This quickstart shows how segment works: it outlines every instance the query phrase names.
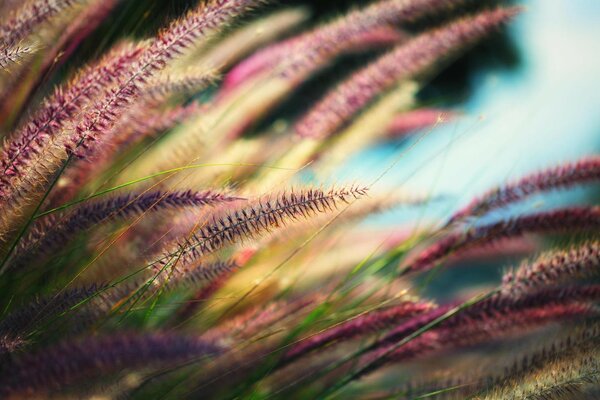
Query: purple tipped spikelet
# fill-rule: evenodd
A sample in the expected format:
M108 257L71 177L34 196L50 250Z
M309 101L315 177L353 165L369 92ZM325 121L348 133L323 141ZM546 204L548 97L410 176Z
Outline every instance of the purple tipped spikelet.
M108 309L111 305L105 302L106 297L101 293L106 287L94 285L86 288L69 289L55 295L36 300L20 308L3 318L0 322L0 354L7 352L13 352L27 344L30 335L37 330L44 332L44 324L51 323L53 318L58 318L64 313L79 313L77 324L81 327L84 318L89 320L90 314L100 315ZM83 309L87 316L82 315L81 309L73 309L87 300L91 300ZM9 343L18 343L18 346L2 346Z
M224 90L230 90L258 73L269 71L294 79L305 77L339 55L356 49L364 44L372 44L373 38L379 36L377 42L385 44L402 41L404 39L400 33L390 34L389 27L402 23L412 22L464 4L468 0L430 0L412 1L380 0L364 8L353 11L327 24L302 35L268 47L256 53L233 69L225 79Z
M39 25L47 21L53 16L78 3L82 2L82 0L36 0L27 2L26 1L24 6L18 9L13 13L12 17L5 22L0 24L0 48L14 45L31 34L34 29Z
M172 334L128 334L122 333L118 335L101 337L92 337L75 342L71 341L20 358L11 365L10 372L4 374L0 380L0 392L5 396L42 394L59 389L64 389L66 385L88 385L85 379L120 373L126 370L165 366L183 362L198 361L217 355L224 350L215 345L196 338Z
M515 8L500 8L492 11L485 11L473 17L466 18L430 32L422 34L393 50L365 68L356 73L324 97L296 124L295 129L299 136L320 138L327 137L336 131L376 97L400 81L412 78L431 69L437 64L494 31L507 22L519 11Z
M76 135L73 145L79 147L81 141L93 140L93 135L107 130L113 124L119 110L126 109L134 98L139 95L140 88L147 80L165 67L168 62L180 54L196 40L211 31L215 31L260 2L259 0L211 0L188 12L186 16L174 22L167 28L161 31L157 37L149 43L141 53L138 61L131 65L127 75L121 81L117 87L107 90L101 101L97 103L92 113L85 116L83 122L75 129Z
M545 307L530 308L506 314L496 314L494 318L486 318L482 320L463 320L458 324L446 328L442 327L427 332L404 345L394 349L394 344L371 352L366 358L366 365L354 379L358 378L373 372L388 363L406 361L413 358L433 353L441 354L445 351L463 347L472 347L492 341L498 337L506 337L534 327L563 320L575 319L581 319L595 314L590 306L574 303L575 304L560 305Z
M453 315L439 323L437 327L446 329L458 326L473 325L480 329L480 323L493 322L497 316L504 316L508 318L515 316L520 312L526 312L543 313L547 306L550 310L549 316L555 315L551 312L551 307L561 307L597 301L600 295L600 285L593 286L552 289L536 292L517 299L501 293L467 308L460 313ZM437 320L450 312L462 303L457 303L438 307L431 311L418 315L399 325L369 347L371 350L395 344L430 323ZM527 323L528 319L522 317L522 323ZM586 306L585 310L590 310L591 306Z
M567 319L580 319L598 314L597 310L589 303L597 301L600 297L600 286L590 286L544 291L533 294L516 301L502 296L493 297L443 321L432 329L407 342L403 345L398 346L399 342L430 322L434 321L452 310L452 306L443 306L427 315L417 316L394 330L370 346L371 352L366 356L365 365L352 379L357 379L372 372L390 362L404 361L426 352L438 351L445 348L472 346L491 340L495 337L505 336L510 332L518 332L542 325Z
M52 215L34 225L29 235L21 241L11 262L12 268L22 267L34 258L38 256L51 253L75 237L100 224L127 218L149 212L186 207L198 207L235 201L241 199L224 194L211 191L195 192L189 190L184 192L165 192L157 191L138 194L132 193L102 201L95 201L91 203L78 206L67 215Z
M361 187L325 190L315 189L302 190L298 192L293 191L261 199L248 207L230 212L223 216L214 217L210 222L198 229L187 243L178 246L178 250L163 257L155 262L155 267L161 269L175 260L184 264L190 263L199 258L217 251L227 246L243 240L255 238L276 228L285 226L289 222L321 213L333 211L341 203L348 203L352 200L365 196L368 189Z
M516 298L546 286L555 286L567 281L594 275L600 273L600 242L590 242L579 246L577 246L565 251L554 251L546 253L531 263L527 262L514 271L509 272L503 276L503 292Z
M598 354L598 327L596 323L590 322L578 327L574 333L545 345L542 349L519 358L511 367L505 367L504 371L499 377L497 373L481 385L485 388L479 397L486 400L500 397L509 397L518 392L527 397L534 398L585 398L589 392L594 393L592 388L600 375L600 366ZM533 376L535 380L535 385L528 384Z
M518 237L530 233L539 234L569 232L592 232L600 229L600 207L574 207L551 211L531 214L486 225L471 228L464 232L459 230L448 235L419 253L415 259L409 262L408 272L426 271L432 268L439 262L451 254L475 247L491 244L502 239Z
M294 346L286 353L282 361L285 364L289 363L320 348L336 342L345 341L370 333L377 333L397 324L406 319L428 311L433 308L432 304L407 302L396 306L392 306L386 309L370 312L356 317L303 340Z
M14 210L18 210L24 205L35 201L48 185L50 177L59 170L70 155L77 153L80 147L86 148L111 128L119 117L139 95L141 88L148 80L197 39L221 27L258 2L257 0L212 0L191 11L182 19L174 22L154 39L135 51L135 55L126 59L112 62L116 68L113 74L105 73L103 64L82 75L84 81L93 81L87 86L98 87L98 93L90 103L89 110L84 113L74 127L58 136L46 133L47 136L41 135L39 127L46 127L57 123L56 115L40 124L35 124L31 132L18 135L16 141L8 145L0 163L4 173L0 182L0 202L9 203ZM14 224L21 221L11 221L10 216L4 220L0 220L0 238L10 232ZM30 143L35 143L40 150L34 159ZM7 198L9 193L19 193L19 199ZM98 83L99 79L109 80L109 84ZM17 214L22 211L9 210L9 214ZM25 164L27 168L15 168L20 164ZM99 74L98 78L92 79L94 73ZM79 92L75 91L75 97L79 97ZM66 109L61 103L60 110Z
M2 172L0 176L0 202L9 202L17 200L12 189L20 186L19 181L31 182L32 188L23 187L20 191L22 196L40 185L33 176L29 177L31 166L41 156L47 155L49 141L56 137L69 121L73 117L101 91L103 86L109 86L121 76L129 63L140 55L141 48L135 45L125 44L117 47L95 64L84 69L78 75L66 88L58 88L50 98L46 100L39 111L20 129L16 133L13 140L7 142L0 158L0 168ZM61 149L51 149L57 152Z
M515 182L492 190L481 197L472 201L468 206L454 214L448 224L472 217L478 216L497 208L501 208L524 199L534 194L545 191L568 188L577 185L600 180L600 157L595 156L582 159L576 162L564 164L526 176Z

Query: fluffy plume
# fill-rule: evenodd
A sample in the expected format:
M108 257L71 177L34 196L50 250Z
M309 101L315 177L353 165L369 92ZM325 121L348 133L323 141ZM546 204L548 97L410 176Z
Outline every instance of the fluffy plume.
M526 262L513 272L506 273L503 278L503 290L508 296L519 297L546 286L555 286L567 281L594 275L600 271L600 242L590 242L579 246L577 246L565 251L554 251L546 253L531 263Z
M507 9L501 8L491 11L485 11L473 17L466 18L430 32L421 35L398 47L375 62L356 73L328 94L296 124L295 129L301 137L326 137L335 132L360 110L380 94L389 89L400 80L408 79L432 69L437 64L484 37L512 18L519 11L513 8Z
M120 155L124 149L138 144L145 139L154 138L168 131L187 119L200 114L206 107L198 102L193 101L188 104L164 109L161 104L166 100L162 95L168 95L169 91L162 91L160 96L156 93L147 97L153 97L145 102L141 100L132 107L122 116L120 121L113 128L93 149L81 149L80 154L84 155L83 159L79 159L72 162L70 168L63 173L57 185L60 190L56 190L51 194L48 204L55 207L73 200L78 192L84 189L95 189L84 186L106 171L112 161Z
M255 238L261 234L283 226L289 222L334 210L341 203L348 203L352 200L366 195L368 189L359 187L352 187L348 189L332 189L328 191L317 189L302 190L297 192L293 191L262 199L249 206L215 218L197 230L185 245L180 245L178 250L163 257L156 262L155 267L161 269L173 262L186 264L242 240Z
M228 91L262 71L278 70L283 76L305 76L311 71L322 67L325 62L345 52L353 51L358 47L372 47L374 43L389 44L400 41L406 36L389 28L400 23L412 22L439 12L460 6L466 0L435 0L413 1L380 0L365 8L356 10L327 24L302 35L266 48L258 52L234 68L225 79L224 89Z
M496 338L500 338L538 326L568 318L582 318L597 315L597 311L590 305L584 303L598 301L600 294L600 287L596 286L543 291L515 301L502 297L491 298L445 320L429 330L409 341L402 341L422 327L446 314L453 308L442 307L436 312L431 312L430 318L418 316L397 328L369 347L373 351L366 356L366 365L350 378L356 379L374 371L392 361L396 362L417 356L425 352L438 351L443 348L450 348L475 345Z
M533 233L545 234L550 233L592 231L597 230L600 226L600 207L574 207L551 211L531 214L490 224L474 227L467 230L450 233L445 237L422 251L412 260L408 260L407 272L425 271L432 268L446 257L470 248L491 244L502 239L519 237L526 234Z
M75 342L71 341L20 358L11 365L10 372L4 374L0 380L0 392L5 396L41 394L75 384L88 384L85 379L119 373L125 370L150 368L203 359L221 353L222 349L212 344L196 338L172 334L121 334L115 336L93 337Z
M464 322L448 328L440 328L429 331L393 351L393 346L376 351L370 356L374 359L362 373L367 374L382 366L386 363L403 361L426 353L466 346L475 346L481 343L506 336L537 326L566 319L574 319L594 315L589 306L578 304L562 305L528 308L511 313L498 314L493 318L485 318L479 321Z
M318 349L326 346L332 343L349 340L370 333L377 333L397 324L402 321L415 315L431 310L432 304L422 303L407 302L381 310L369 312L346 321L327 329L308 338L293 346L285 355L282 361L283 365L291 362L298 358Z
M20 63L36 51L36 47L31 45L18 45L14 46L8 47L0 49L0 70L4 70L6 72L10 72L13 65Z
M442 123L448 122L456 117L456 113L446 110L425 108L411 111L398 115L389 125L387 129L388 136L392 138L404 136L415 131L430 128Z
M201 192L172 192L150 191L138 194L132 193L104 200L78 206L72 211L66 215L51 215L34 225L29 235L22 240L15 252L10 265L14 268L22 267L36 257L51 253L78 235L100 224L123 219L142 214L150 211L154 212L166 209L212 205L239 200L239 198L211 191Z
M481 215L495 209L503 207L522 200L534 194L545 191L568 188L580 184L600 180L600 157L595 156L582 159L576 162L564 164L528 175L513 183L494 189L474 200L467 206L453 215L448 223L451 223Z
M529 310L540 315L553 315L551 311L552 307L562 310L561 306L578 305L597 301L600 295L600 286L590 285L592 286L551 289L539 291L517 299L501 294L493 296L461 311L440 322L435 329L442 328L453 328L458 326L469 325L485 330L484 323L493 323L502 316L508 318L516 317L519 312L525 312ZM452 312L459 304L441 306L431 311L415 316L392 330L382 338L371 345L368 349L376 349L397 343L432 322L436 321ZM585 310L593 310L593 306L585 305ZM522 318L522 324L528 323L527 318ZM543 314L546 307L551 313Z
M173 75L168 74L150 83L145 93L148 97L163 99L173 95L193 94L206 88L216 81L218 75L213 71L206 71L202 69L192 69L190 70Z
M5 211L0 218L0 243L5 242L5 237L28 217L27 212L34 203L40 200L40 196L50 183L49 179L67 158L66 146L72 138L69 134L58 134L64 130L71 119L100 92L104 86L111 87L115 79L123 74L128 64L140 54L140 48L132 45L119 46L95 65L85 68L66 90L59 88L44 104L31 120L16 132L13 139L6 143L0 159L0 167L2 171L0 178L0 201Z
M544 392L538 384L540 378L545 379L546 371L549 376L560 372L561 368L555 369L555 361L568 358L581 350L590 351L592 347L597 346L598 332L598 324L592 321L577 325L571 332L545 341L541 347L534 343L534 351L524 351L525 355L514 357L510 355L510 361L506 362L495 357L487 362L483 366L467 364L471 369L459 376L447 372L443 373L441 383L438 375L424 385L419 382L412 382L408 385L403 385L402 390L395 391L396 394L403 394L409 398L416 398L433 393L439 393L442 398L454 399L471 398L484 399L517 398L521 392L519 386L532 386L531 394L540 394ZM589 386L584 384L568 395L579 394L581 390ZM501 352L515 345L509 342L508 346L501 346ZM586 374L580 374L581 383L586 380ZM448 392L443 389L453 388Z
M149 47L140 63L140 67L143 71L157 69L162 67L184 49L191 45L193 41L205 35L210 31L215 31L261 2L257 0L211 0L190 11L184 18L174 22L166 29L162 31Z
M388 212L395 209L406 207L415 207L424 204L430 200L425 195L421 195L402 190L395 191L370 193L369 197L364 199L349 209L334 222L331 227L340 227L343 229L347 223L357 222L368 219L368 217ZM285 242L297 236L301 236L309 232L317 225L327 223L328 216L325 214L319 217L312 218L304 223L301 223L283 232L278 233L267 239L272 244L274 241Z
M35 0L26 2L24 6L14 12L10 19L0 25L0 43L4 46L10 46L15 44L25 37L29 36L37 26L47 21L53 16L70 7L82 1L83 0Z
M517 362L505 376L495 380L494 384L490 385L478 394L477 398L487 400L505 398L523 398L556 399L593 398L593 396L587 396L586 391L595 387L600 379L600 368L597 338L597 329L586 329L582 335L572 336L563 341L543 349Z
M21 170L35 155L43 152L43 147L67 122L72 117L100 91L103 85L109 85L122 74L126 66L139 55L141 47L126 43L118 46L95 64L82 70L67 88L58 88L50 98L46 100L44 104L36 114L30 118L30 122L25 125L14 134L14 139L6 144L1 158L0 165L3 173L0 179L0 198L6 201L10 196L9 188L18 177L23 174Z
M85 113L74 127L61 135L52 137L48 146L48 137L41 136L38 127L45 127L57 120L55 116L42 125L35 124L32 132L17 137L17 142L9 144L0 164L5 172L3 176L17 179L4 179L0 184L0 195L5 202L10 204L12 208L4 218L3 224L0 228L0 238L12 229L14 225L19 223L21 218L11 219L12 214L22 214L23 197L30 195L24 202L31 204L38 198L35 194L46 189L50 178L78 148L87 146L112 127L121 112L127 109L131 103L139 94L140 87L196 39L224 25L257 2L252 0L213 0L191 11L182 19L174 22L154 39L133 54L126 52L130 57L125 60L119 58L111 63L114 67L113 73L107 73L103 64L84 74L82 80L88 82L87 87L97 87L99 94L91 103L89 111ZM8 184L13 187L11 193L19 193L21 201L6 198ZM33 151L22 151L23 143L27 148L33 141L39 150L33 159ZM81 96L80 90L73 90L70 94L76 98ZM50 108L64 111L64 98L60 105ZM28 168L14 169L17 163L26 164ZM114 85L105 83L108 78L110 84L114 80Z
M66 290L52 296L39 299L20 308L8 315L0 321L0 355L5 352L13 352L27 344L30 335L37 331L45 331L45 324L51 323L53 318L59 318L61 314L70 312L78 314L78 324L80 328L85 319L89 319L90 313L98 315L107 310L110 304L105 302L106 298L101 292L106 288L93 285L91 287ZM89 315L85 318L77 307L87 300L91 300L84 308Z

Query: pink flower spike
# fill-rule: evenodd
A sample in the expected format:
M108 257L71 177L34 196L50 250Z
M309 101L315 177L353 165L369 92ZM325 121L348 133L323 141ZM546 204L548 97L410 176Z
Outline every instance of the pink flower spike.
M439 64L480 40L507 22L519 12L519 8L500 8L482 12L472 17L465 18L421 35L398 47L353 75L330 92L302 118L296 123L295 130L300 137L324 138L330 136L347 123L361 110L382 93L389 89L400 81L416 77L432 70Z
M424 108L411 111L398 115L387 128L388 136L391 138L396 138L405 136L414 132L434 127L439 124L445 123L454 119L457 114L451 111L432 108Z
M37 154L42 152L47 142L58 133L68 121L101 90L102 85L109 85L123 73L126 66L141 53L141 46L126 43L116 47L104 57L95 63L83 69L78 75L66 88L61 87L57 88L52 96L46 100L40 110L35 113L28 123L19 129L15 134L13 140L6 143L0 158L0 199L6 198L11 191L10 187L14 185L15 178L21 177L21 172Z
M0 393L3 398L17 396L29 396L45 393L49 390L57 390L76 383L81 383L87 379L118 372L169 365L217 356L225 350L220 347L197 338L170 333L133 334L129 333L120 333L109 336L88 337L78 341L70 340L19 358L11 367L11 373L0 378Z
M0 25L0 48L13 45L31 34L36 27L63 11L81 2L83 0L36 0L27 2L22 7L17 9L13 16L5 22Z
M197 39L222 27L261 1L259 0L211 0L192 10L183 18L177 20L142 47L138 55L124 62L112 64L116 70L112 75L105 72L106 65L101 64L84 72L82 80L92 82L87 85L97 89L97 95L88 101L90 106L81 116L71 129L60 130L60 113L70 116L75 110L65 106L60 89L56 94L57 107L53 102L49 103L50 114L42 114L43 124L28 124L25 135L20 135L12 142L7 144L0 160L0 166L4 173L0 178L0 200L6 211L6 215L0 216L0 250L4 244L5 237L26 220L28 211L52 184L51 177L71 159L82 154L109 133L120 117L140 95L141 89L151 78ZM82 97L78 90L71 94L76 99Z
M356 317L305 339L294 345L286 354L281 362L287 364L315 350L335 342L349 340L370 333L375 333L395 325L406 319L425 312L432 310L433 304L423 303L406 302L398 305L367 313Z
M474 200L467 206L453 215L449 220L449 224L484 214L492 210L506 206L525 199L534 194L550 190L565 189L577 185L600 180L600 156L592 156L573 162L560 165L528 175L515 182L494 189L488 192L481 197Z
M535 261L528 263L523 263L517 270L506 273L503 278L502 293L507 296L517 299L529 294L541 288L556 286L565 282L596 275L600 272L600 242L590 242L564 251L553 251L542 255Z
M406 40L406 35L391 27L403 23L412 22L445 10L451 10L463 4L467 0L430 0L412 1L380 0L365 8L356 10L323 26L318 27L299 37L295 37L266 48L250 57L234 68L224 80L222 96L261 73L270 71L299 79L298 75L305 77L339 55L348 52L396 43Z
M358 33L344 42L338 42L327 51L321 51L310 58L308 56L315 52L315 42L322 46L322 41L327 39L323 37L320 41L310 42L306 40L309 34L274 45L256 53L241 63L225 76L219 97L225 96L244 83L263 73L271 71L276 75L293 76L295 80L301 80L312 72L321 68L342 53L367 51L378 48L384 48L406 40L407 35L399 30L389 27L382 27ZM302 67L298 62L291 66L283 65L284 60L300 50L308 57L303 62ZM302 46L302 50L297 49Z
M406 263L406 272L423 272L431 269L451 255L457 255L467 250L495 243L503 239L516 238L528 234L542 234L568 232L587 232L600 229L600 207L573 207L550 211L530 214L485 225L473 227L466 231L459 231L453 232L420 252L416 257Z

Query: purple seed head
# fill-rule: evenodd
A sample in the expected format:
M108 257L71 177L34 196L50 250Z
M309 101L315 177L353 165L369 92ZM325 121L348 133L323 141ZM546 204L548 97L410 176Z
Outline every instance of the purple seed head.
M515 182L494 189L474 200L467 206L453 215L450 219L449 224L484 214L492 210L503 207L522 200L534 194L550 190L563 189L581 184L600 180L600 157L594 156L585 158L575 162L563 164L558 166L533 173L522 178Z
M409 261L407 270L415 272L429 270L448 256L465 250L492 244L500 240L505 239L520 237L526 234L543 234L567 232L587 232L597 230L600 226L600 207L574 207L531 214L494 223L474 227L464 231L459 229L449 234L420 252L414 259Z
M400 81L413 78L431 70L443 61L472 45L500 27L513 17L519 10L515 8L500 8L495 10L482 12L472 17L465 18L429 32L420 35L397 47L371 64L357 72L326 95L303 117L297 123L295 127L296 133L302 137L324 138L331 135L350 120L354 115L379 95Z

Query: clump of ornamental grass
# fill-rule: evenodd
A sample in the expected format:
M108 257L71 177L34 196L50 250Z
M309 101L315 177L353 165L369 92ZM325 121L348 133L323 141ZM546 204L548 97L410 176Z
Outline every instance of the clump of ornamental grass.
M309 27L310 8L286 8L261 0L202 0L143 38L116 32L89 57L81 50L99 40L97 30L123 17L127 8L115 0L30 0L0 3L0 112L3 143L0 157L0 398L416 398L533 399L593 398L600 390L598 348L600 248L600 209L593 205L571 205L558 209L511 213L509 206L545 192L598 184L600 161L595 155L546 168L491 190L454 212L448 219L421 226L415 219L391 231L366 230L359 222L392 209L426 206L433 199L407 187L381 188L379 181L329 184L324 178L352 154L388 138L407 136L462 116L457 111L421 100L419 93L443 70L518 17L522 9L499 2L473 2L465 0L375 0ZM434 272L460 264L469 253L494 263L496 254L514 254L520 248L531 254L520 265L509 266L498 286L471 298L463 295L424 296L422 278L435 279ZM364 64L323 88L322 97L309 105L288 100L326 68L365 54ZM264 121L275 120L282 104L296 108L270 127ZM508 212L494 220L482 219L503 208ZM309 171L319 182L309 184L301 171ZM514 343L536 343L534 350Z

